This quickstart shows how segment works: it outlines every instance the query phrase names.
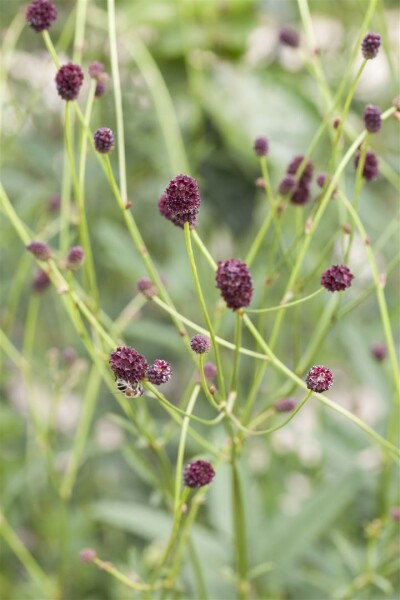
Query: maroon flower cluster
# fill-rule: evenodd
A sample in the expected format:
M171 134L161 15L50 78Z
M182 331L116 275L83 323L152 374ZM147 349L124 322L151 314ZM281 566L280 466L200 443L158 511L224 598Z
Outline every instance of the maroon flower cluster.
M46 290L50 285L51 281L46 272L40 269L36 272L36 273L32 281L31 287L33 292L38 293L40 293Z
M377 156L371 151L367 150L364 163L362 175L367 181L371 181L377 178L379 174L379 162ZM354 165L357 170L360 158L360 151L358 151L355 157L354 161Z
M98 129L94 134L94 144L97 151L104 154L109 153L113 149L114 145L114 135L111 129L103 127Z
M381 129L382 121L381 116L381 112L377 106L371 105L366 105L363 116L364 120L365 127L369 133L376 133Z
M285 194L290 194L290 202L296 205L303 205L309 201L311 193L310 189L311 185L314 168L312 161L307 161L307 162L299 179L296 179L297 173L302 162L303 162L304 156L295 156L288 167L285 178L280 182L279 189L280 193Z
M189 176L180 174L171 180L164 194L160 198L158 206L161 214L176 225L182 228L187 221L191 227L197 226L197 218L201 200L197 181L193 178Z
M98 97L102 96L106 90L106 84L109 80L109 76L105 69L104 65L98 61L94 61L89 64L88 71L91 78L96 80L95 96Z
M203 369L204 374L206 379L211 381L215 378L217 373L217 369L215 364L211 362L209 362L204 364Z
M371 353L373 357L377 362L381 362L386 358L387 354L387 349L385 345L385 344L377 342L378 343L373 344L371 348Z
M242 307L246 307L250 304L253 292L252 279L247 265L238 259L231 259L224 261L219 261L216 274L216 286L220 291L222 296L226 303L227 307L236 310Z
M172 368L169 362L161 359L156 359L153 363L149 368L147 374L147 378L149 382L155 385L160 385L169 381L172 375Z
M268 141L266 137L259 137L255 140L253 148L254 150L256 155L261 157L267 155L269 147Z
M67 268L71 270L71 271L75 271L79 269L82 265L85 259L83 248L80 246L73 246L69 251L67 258L66 264Z
M295 48L299 47L300 43L300 39L299 35L296 30L288 26L284 26L280 31L279 35L279 39L282 44L290 47Z
M28 245L26 246L27 250L32 253L35 258L42 261L48 261L51 257L51 251L49 247L46 243L38 241L33 241Z
M198 354L203 354L209 352L211 348L210 340L206 337L200 334L196 334L191 340L190 345L193 351Z
M190 463L185 467L183 475L184 483L187 487L194 488L199 488L209 484L213 479L215 475L215 472L212 466L208 461L202 460L197 460Z
M147 278L140 278L137 283L137 290L149 299L153 298L157 293L157 290L155 286L151 280Z
M289 398L282 398L274 404L274 407L277 412L291 412L295 409L296 405L296 403L293 399Z
M72 63L69 63L60 67L57 73L55 79L58 93L63 100L70 101L74 100L78 97L79 91L82 85L84 76L80 66Z
M38 33L50 28L57 18L57 11L55 5L49 0L35 0L27 7L26 14L26 20L28 25Z
M350 287L354 276L348 267L344 265L333 265L322 274L321 279L321 285L326 289L331 292L342 291Z
M127 382L133 384L137 383L147 375L148 367L148 363L144 356L140 354L133 348L126 346L118 347L115 351L111 353L109 361L111 367L116 377L122 379Z
M306 380L307 388L315 392L321 393L329 389L333 383L333 374L331 370L321 365L316 365L311 368L308 373Z
M365 36L361 45L361 50L363 55L365 59L372 59L376 57L379 51L381 43L381 36L376 33L370 32Z

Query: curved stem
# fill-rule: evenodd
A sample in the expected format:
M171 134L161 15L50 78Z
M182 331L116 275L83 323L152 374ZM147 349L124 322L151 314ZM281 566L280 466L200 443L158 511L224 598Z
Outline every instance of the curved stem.
M321 288L309 295L292 302L288 302L281 304L277 306L264 309L244 309L243 312L247 314L252 314L272 312L288 308L293 306L298 305L309 300L313 298L322 292L323 288Z

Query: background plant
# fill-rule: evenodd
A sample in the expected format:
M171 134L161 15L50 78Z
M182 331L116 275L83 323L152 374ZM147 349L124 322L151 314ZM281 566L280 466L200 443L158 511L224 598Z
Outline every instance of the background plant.
M2 79L3 93L2 255L3 307L1 345L4 352L2 422L5 457L2 482L3 588L5 597L131 597L127 584L141 589L145 597L269 597L396 597L395 521L388 508L399 503L391 448L398 440L395 357L392 349L385 361L378 364L370 352L372 343L391 341L389 321L399 317L395 291L398 287L396 131L393 103L397 56L391 28L399 17L390 2L346 3L346 9L302 1L267 4L248 2L117 3L109 3L57 2L58 18L48 34L37 35L26 27L22 3L5 4ZM107 362L109 353L120 340L138 349L150 361L163 357L173 365L174 375L163 394L183 411L209 421L219 413L196 383L197 360L175 328L197 333L172 310L166 291L180 314L206 329L185 247L185 234L160 217L157 204L170 179L182 171L197 177L203 201L193 240L194 259L206 307L218 336L233 346L219 348L226 389L238 393L225 398L234 415L211 427L164 408L148 394L131 402L117 394ZM319 290L320 274L332 264L349 264L356 277L350 289L340 296L326 292L288 309L248 315L239 344L260 356L235 353L235 316L224 307L215 288L214 261L240 257L250 265L255 290L250 309L279 307L281 300L296 301ZM336 375L326 408L314 398L288 425L273 435L253 436L246 429L278 427L286 418L270 411L275 402L290 394L298 405L306 393L298 385L313 362L329 365ZM321 189L312 187L312 201L304 207L287 206L280 216L277 189L292 157L309 153L317 173L328 170L338 178ZM368 135L368 144L379 157L380 177L367 185L352 165L357 148L366 135L362 115L366 103L378 104L386 116L381 133ZM211 486L194 495L187 514L180 519L179 464L200 456L212 462L218 472ZM81 113L55 95L55 68L46 46L57 66L71 61L82 66L86 81L78 96ZM33 295L34 260L24 247L34 238L49 242L56 260L39 266L48 270L54 289ZM383 42L379 56L361 69L360 42L368 31L380 31ZM110 158L94 154L91 135L102 126L114 130L116 147ZM105 95L94 99L97 82L89 79L87 65L100 59L111 74ZM302 33L300 49L282 47L277 40L280 25L290 22ZM70 246L84 247L87 260L76 274L60 270ZM91 545L114 577L78 562L79 550ZM136 290L136 280L148 276L163 287L150 303ZM329 409L342 407L382 436L378 439ZM268 135L268 158L257 159L252 148L255 137ZM166 555L174 514L178 544ZM253 184L262 175L268 196ZM171 584L167 593L144 587ZM252 322L262 334L254 343ZM53 195L63 197L59 213ZM339 132L332 127L333 118L340 118ZM358 164L367 158L364 142ZM143 239L150 255L141 251Z

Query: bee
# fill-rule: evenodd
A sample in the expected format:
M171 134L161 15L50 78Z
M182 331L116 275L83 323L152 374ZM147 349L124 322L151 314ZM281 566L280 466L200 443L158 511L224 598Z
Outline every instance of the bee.
M125 397L130 398L135 398L139 397L143 395L143 387L140 382L132 383L125 381L124 379L118 378L115 382L117 388Z

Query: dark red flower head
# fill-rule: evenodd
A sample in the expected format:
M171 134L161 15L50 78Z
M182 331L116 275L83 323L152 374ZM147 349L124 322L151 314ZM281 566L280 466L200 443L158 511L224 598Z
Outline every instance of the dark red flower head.
M149 299L153 298L157 293L157 290L155 286L151 280L147 278L142 278L138 280L137 284L137 288L139 292L140 292Z
M185 467L183 477L184 483L187 487L194 488L199 488L209 484L215 476L215 472L212 466L208 461L202 460L197 460L190 463Z
M197 217L201 200L197 181L192 177L185 175L178 175L171 180L164 194L165 198L161 197L159 204L159 209L161 214L178 226L183 228L185 221L193 228L197 223ZM160 201L162 205L160 208Z
M205 336L200 334L196 334L191 340L190 344L193 351L198 354L203 354L209 352L211 348L210 340Z
M377 362L381 362L386 358L387 354L387 348L385 344L381 343L377 343L373 344L371 348L371 353L374 358Z
M55 79L58 93L63 100L70 101L74 100L78 97L79 91L82 85L84 76L80 66L72 63L69 63L60 67L57 73Z
M285 195L289 194L293 191L297 184L296 178L292 175L286 175L280 182L278 190L280 194Z
M333 265L322 274L321 279L321 285L326 289L331 292L342 291L350 287L354 276L348 267L344 265Z
M365 159L362 176L368 181L371 181L377 178L379 174L379 162L377 156L371 151L367 150L365 157ZM357 170L360 158L360 151L358 151L355 157L354 161L354 165Z
M97 82L96 84L95 93L95 97L101 97L106 91L106 84L102 82Z
M290 47L297 48L300 43L300 38L298 33L292 28L288 26L284 26L280 31L279 35L279 39L281 43Z
M307 161L300 177L297 176L299 168L303 161L304 157L300 155L294 157L287 169L287 176L296 177L297 182L292 189L290 197L290 203L297 205L303 205L309 201L311 194L311 188L310 190L314 168L312 161Z
M311 368L308 373L306 380L307 388L315 392L321 393L329 389L333 383L333 374L331 370L321 365L316 365Z
M144 356L140 354L133 348L127 346L117 347L117 348L110 356L109 363L117 379L119 378L129 383L133 384L137 383L147 375L148 369L148 364Z
M381 37L379 34L370 32L365 36L361 45L361 50L363 55L365 59L371 59L375 58L378 54L381 43Z
M104 154L109 153L113 149L114 145L114 136L112 130L108 128L103 127L98 129L94 134L94 144L97 151Z
M37 32L41 32L50 28L57 18L57 11L54 3L50 0L35 0L27 7L26 14L26 20L28 25Z
M274 404L274 407L277 412L290 412L294 410L296 406L296 402L293 399L289 398L282 398Z
M236 310L242 307L246 307L250 304L253 292L252 279L247 265L238 259L231 259L224 261L219 261L216 274L216 286L219 290L228 307Z
M73 271L78 270L82 265L85 259L84 251L81 246L73 246L70 250L67 256L66 264L67 268Z
M269 146L268 141L266 137L259 137L255 139L255 140L253 148L257 156L266 156L268 152Z
M33 254L35 258L42 261L48 261L51 257L51 251L49 247L46 243L38 241L32 241L27 247L26 245L27 250Z
M51 281L46 272L42 270L38 270L35 275L32 282L31 286L33 292L40 293L46 290L50 285Z
M377 106L371 105L366 105L363 116L364 119L365 127L369 133L374 133L378 132L381 128L382 121L381 116L381 112Z
M172 368L169 362L157 358L149 368L147 374L147 378L149 382L155 385L159 385L165 383L169 381L172 375Z

